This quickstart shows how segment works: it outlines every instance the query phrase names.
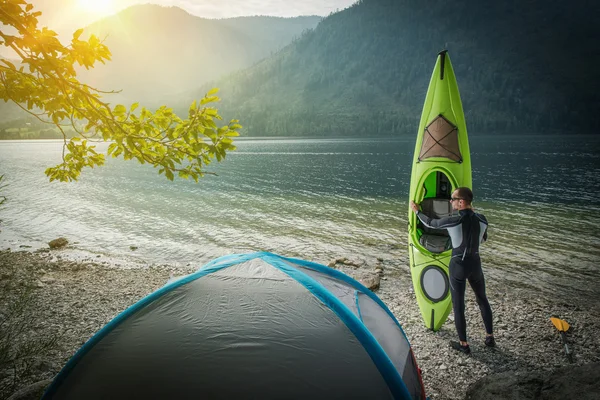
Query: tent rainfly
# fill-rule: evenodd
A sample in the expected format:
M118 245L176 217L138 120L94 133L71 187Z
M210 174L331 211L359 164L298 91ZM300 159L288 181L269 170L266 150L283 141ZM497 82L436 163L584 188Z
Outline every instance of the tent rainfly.
M211 261L194 273L170 282L124 311L92 337L68 362L46 391L43 399L130 399L134 398L221 399L244 398L279 399L336 398L403 399L425 399L421 377L410 345L399 323L381 300L363 285L339 271L311 262L262 252L224 256Z

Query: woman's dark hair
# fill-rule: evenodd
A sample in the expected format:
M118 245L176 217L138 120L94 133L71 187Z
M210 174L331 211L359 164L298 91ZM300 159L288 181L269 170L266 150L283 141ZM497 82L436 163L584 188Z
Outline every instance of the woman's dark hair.
M471 204L473 200L473 193L470 188L466 187L458 187L456 190L458 196L469 204Z

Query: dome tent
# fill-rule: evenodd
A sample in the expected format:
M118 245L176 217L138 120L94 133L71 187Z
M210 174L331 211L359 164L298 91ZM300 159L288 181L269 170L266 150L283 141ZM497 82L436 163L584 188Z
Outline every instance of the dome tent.
M119 315L96 334L73 356L46 391L44 399L149 398L259 398L263 399L338 398L394 398L398 399L425 398L420 374L409 343L399 323L380 299L361 284L339 271L311 262L261 252L220 257L208 263L196 272L173 281L138 302Z

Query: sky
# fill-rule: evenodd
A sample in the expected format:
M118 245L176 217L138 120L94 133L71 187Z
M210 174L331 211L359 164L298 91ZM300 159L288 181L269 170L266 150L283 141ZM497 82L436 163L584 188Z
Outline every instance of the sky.
M196 16L208 18L224 18L240 16L263 15L289 17L304 15L316 15L325 16L335 11L344 9L356 2L358 0L26 0L34 5L35 9L43 12L39 20L41 24L45 25L59 33L72 32L97 20L135 4L151 3L166 6L177 6Z

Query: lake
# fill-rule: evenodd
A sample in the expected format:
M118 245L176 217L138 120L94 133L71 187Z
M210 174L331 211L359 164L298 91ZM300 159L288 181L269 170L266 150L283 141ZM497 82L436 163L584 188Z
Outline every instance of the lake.
M60 162L61 141L0 141L0 173L5 175L7 201L0 213L0 247L15 249L35 249L60 236L67 237L77 251L93 257L97 254L149 264L199 265L223 254L263 250L324 263L341 256L371 260L382 258L401 274L407 272L407 199L415 137L387 139L238 139L238 150L228 155L227 160L208 169L218 176L208 175L197 184L192 181L169 182L151 167L111 158L103 168L84 171L77 183L49 183L43 170ZM600 137L590 135L572 136L471 136L475 207L490 220L489 242L481 248L485 266L489 278L512 285L600 297L592 282L600 282L600 226L595 220L600 209Z

